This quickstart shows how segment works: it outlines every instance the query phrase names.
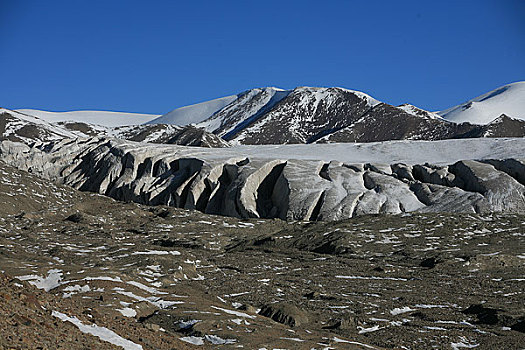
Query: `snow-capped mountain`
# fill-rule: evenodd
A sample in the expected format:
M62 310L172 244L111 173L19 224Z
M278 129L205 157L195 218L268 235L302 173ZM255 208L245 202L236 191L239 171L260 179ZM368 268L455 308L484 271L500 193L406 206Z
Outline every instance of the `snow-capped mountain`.
M325 135L330 130L336 130L345 126L352 120L365 113L380 102L368 95L361 92L339 88L300 87L292 90L285 90L273 87L266 87L252 89L233 96L229 96L177 109L147 123L154 124L158 123L183 125L194 122L196 127L203 128L229 141L240 144L299 143L310 143Z
M146 123L159 117L159 115L122 112L104 111L84 111L53 112L31 109L19 109L18 112L37 117L42 120L52 123L63 122L81 122L85 123L111 127L131 125L137 125Z
M12 111L4 108L0 108L0 140L8 140L18 142L25 142L58 140L64 138L79 137L76 133L50 123L34 116L15 111Z
M228 145L222 140L237 144L277 144L302 143L366 142L409 139L416 140L438 140L454 138L489 137L525 137L525 82L518 82L501 87L461 105L436 113L430 112L409 104L394 106L380 101L362 92L336 87L299 87L288 91L273 87L256 88L237 94L179 108L161 116L146 114L94 111L82 111L58 113L33 110L19 110L20 116L25 116L24 122L9 121L4 137L15 130L22 130L13 134L31 139L50 140L58 137L85 136L106 136L144 142L168 143L178 142L207 145L213 147ZM29 133L22 126L26 123L37 123L44 134ZM175 135L186 135L179 139Z
M148 124L112 127L73 121L50 123L37 117L8 109L0 108L0 141L7 140L31 144L35 142L42 142L80 137L84 138L91 137L109 137L139 142L154 143L176 144L189 146L212 147L229 147L228 142L219 137L204 130L190 125L186 126L159 124Z
M292 90L284 90L272 87L266 87L249 90L237 95L235 99L208 118L195 125L237 144L304 143L310 143L325 135L327 131L334 130L344 127L353 119L364 114L379 102L368 95L361 92L338 88L299 87Z
M258 88L249 90L237 95L236 99L221 109L215 112L211 117L204 120L196 125L227 139L231 139L231 135L235 135L239 131L248 126L269 111L284 98L289 95L290 91L280 89L272 87Z
M281 91L278 101L271 101L255 114L244 115L240 122L227 133L220 135L235 143L250 144L312 143L325 135L348 125L356 118L364 114L380 102L364 93L340 88L329 88L299 87L286 93ZM216 133L217 129L211 132Z
M525 120L525 82L517 82L503 86L456 106L444 110L437 113L447 120L458 123L467 122L474 124L487 124L504 114L508 117Z
M401 139L432 140L472 137L516 136L516 129L519 136L525 136L520 133L521 127L512 130L500 127L496 133L483 131L479 123L458 123L444 118L437 113L430 112L409 104L404 104L397 107L382 102L362 92L340 88L299 87L292 90L284 90L272 87L251 89L235 96L230 96L178 109L150 122L155 123L161 121L168 124L182 124L189 121L194 122L196 127L202 128L235 144L276 144L326 142L369 142ZM513 97L519 84L511 84L503 89L512 90ZM484 95L484 101L495 97L495 92ZM497 112L498 108L493 106L492 110ZM500 113L490 120L500 117ZM515 121L520 125L525 122Z

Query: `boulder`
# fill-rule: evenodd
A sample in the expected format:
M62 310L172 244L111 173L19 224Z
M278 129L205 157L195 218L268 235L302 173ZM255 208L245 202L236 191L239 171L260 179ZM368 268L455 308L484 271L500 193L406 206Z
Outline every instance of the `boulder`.
M279 323L294 327L300 326L305 324L309 321L307 313L294 305L286 303L278 303L274 304L268 304L262 307L259 314L263 316L268 317Z

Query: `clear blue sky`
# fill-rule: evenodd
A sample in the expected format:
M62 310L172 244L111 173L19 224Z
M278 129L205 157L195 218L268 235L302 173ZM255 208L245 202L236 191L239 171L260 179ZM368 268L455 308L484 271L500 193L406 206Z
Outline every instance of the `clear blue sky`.
M439 110L459 103L504 84L525 79L525 0L419 1L215 1L107 1L0 0L0 105L9 108L34 108L58 111L81 109L129 111L161 114L181 106L236 93L253 87L272 86L291 88L298 86L338 86L364 91L381 100L393 104L408 102L430 110Z

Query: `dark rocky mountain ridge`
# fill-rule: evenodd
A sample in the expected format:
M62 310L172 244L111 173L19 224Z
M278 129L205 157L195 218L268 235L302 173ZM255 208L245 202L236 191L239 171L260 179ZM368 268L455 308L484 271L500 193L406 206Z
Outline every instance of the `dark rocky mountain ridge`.
M78 137L111 137L139 142L173 144L189 146L208 147L229 147L228 142L215 135L190 125L186 126L181 126L161 124L149 124L113 127L108 127L80 122L64 122L50 123L36 117L22 113L5 109L0 109L0 141L6 140L29 143L64 139Z
M512 118L504 114L494 120L490 123L485 125L479 125L468 132L463 136L468 138L475 137L523 137L525 134L525 123L522 121L524 120Z

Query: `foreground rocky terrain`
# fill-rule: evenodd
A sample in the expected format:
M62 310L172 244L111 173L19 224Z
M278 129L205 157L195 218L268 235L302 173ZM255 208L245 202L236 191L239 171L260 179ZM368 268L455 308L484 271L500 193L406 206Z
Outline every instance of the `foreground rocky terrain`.
M254 349L380 349L384 348L425 349L434 348L519 349L525 342L525 309L523 305L525 216L521 214L475 214L407 213L399 215L369 215L336 222L312 222L229 218L164 206L150 207L138 204L119 202L96 194L82 193L68 187L54 184L0 163L0 309L5 316L0 319L0 348L129 349L241 348Z

